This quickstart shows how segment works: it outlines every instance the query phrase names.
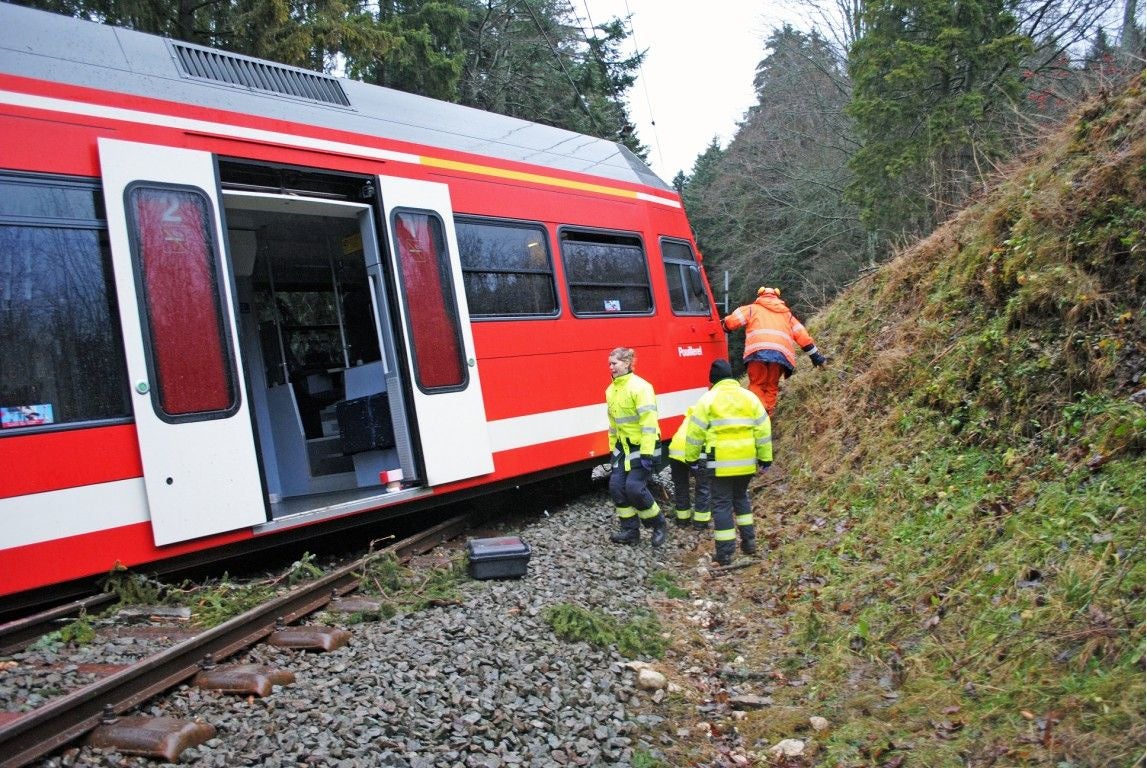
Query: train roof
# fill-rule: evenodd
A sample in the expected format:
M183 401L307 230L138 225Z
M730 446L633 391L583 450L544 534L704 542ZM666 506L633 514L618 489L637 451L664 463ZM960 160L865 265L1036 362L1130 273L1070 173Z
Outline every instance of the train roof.
M621 144L549 126L399 91L152 35L0 2L0 72L312 125L601 177L666 190L672 189L641 160Z

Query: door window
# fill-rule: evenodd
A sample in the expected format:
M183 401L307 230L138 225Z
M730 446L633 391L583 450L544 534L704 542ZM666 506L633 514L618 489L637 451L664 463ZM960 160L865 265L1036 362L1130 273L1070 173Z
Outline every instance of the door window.
M465 388L467 381L459 321L442 221L433 214L406 210L394 212L394 230L403 291L407 301L416 380L420 389L427 391Z
M218 286L218 269L209 200L201 190L137 184L126 191L129 229L133 244L137 278L141 291L144 330L153 382L152 397L162 418L173 420L229 415L238 405L233 363L225 339L224 318Z

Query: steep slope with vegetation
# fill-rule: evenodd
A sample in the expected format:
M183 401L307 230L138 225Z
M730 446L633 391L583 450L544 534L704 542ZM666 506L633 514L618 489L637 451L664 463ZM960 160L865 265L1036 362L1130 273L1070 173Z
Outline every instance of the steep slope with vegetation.
M667 755L673 765L775 764L833 766L1142 766L1144 738L1144 282L1144 94L1142 77L1129 90L1089 105L1042 149L928 238L857 282L808 325L831 360L823 372L805 368L786 383L775 420L777 467L753 488L759 536L769 544L762 563L690 586L694 596L720 600L717 618L698 622L696 603L665 601L680 630L676 654L711 654L691 668L743 670L701 683L686 673L675 721L692 734ZM735 681L757 681L769 705L699 733L694 723L718 712ZM800 757L768 757L768 747L788 737L805 741ZM811 716L827 719L828 729L811 729Z

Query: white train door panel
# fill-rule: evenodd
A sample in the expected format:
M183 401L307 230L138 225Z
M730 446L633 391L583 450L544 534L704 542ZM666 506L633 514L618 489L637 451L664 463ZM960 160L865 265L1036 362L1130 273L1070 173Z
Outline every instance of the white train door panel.
M250 415L245 396L229 265L222 252L224 240L212 155L199 151L100 139L99 150L121 322L147 497L155 544L162 545L265 522L266 513Z
M476 357L464 289L448 186L438 183L378 176L379 190L385 213L390 242L390 257L399 293L397 305L405 332L404 336L417 429L429 486L493 472L493 462Z

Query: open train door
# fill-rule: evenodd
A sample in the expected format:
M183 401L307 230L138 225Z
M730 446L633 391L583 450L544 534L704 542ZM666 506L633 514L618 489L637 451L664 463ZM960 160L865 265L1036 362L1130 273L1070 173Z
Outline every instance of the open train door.
M100 138L99 147L111 250L146 491L155 544L162 545L264 522L266 513L252 427L242 380L230 268L222 253L223 235L214 166L210 153Z
M493 461L470 321L466 302L448 187L444 184L397 178L377 177L390 240L390 257L398 288L397 306L404 329L412 395L427 484L436 485L493 472Z

